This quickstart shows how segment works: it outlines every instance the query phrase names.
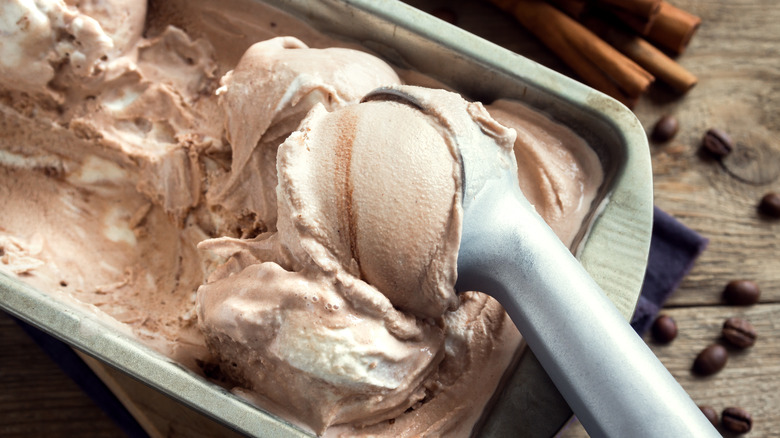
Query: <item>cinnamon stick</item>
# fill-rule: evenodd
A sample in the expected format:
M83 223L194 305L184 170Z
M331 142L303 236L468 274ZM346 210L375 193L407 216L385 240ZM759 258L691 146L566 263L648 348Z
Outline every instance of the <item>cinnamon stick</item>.
M616 11L622 11L645 20L649 20L659 12L662 1L660 0L597 0L597 3L601 6L609 10Z
M552 4L565 13L574 18L578 18L582 16L585 12L588 7L588 2L585 0L547 0Z
M698 78L664 53L641 37L621 28L618 24L609 23L595 16L590 16L582 20L584 24L611 45L646 69L658 79L668 85L675 91L681 94L685 93L698 82Z
M594 10L602 10L635 31L641 35L647 35L654 23L660 11L662 0L596 0L596 4L599 8L591 8Z
M662 47L678 55L683 53L689 42L701 23L701 19L697 16L676 7L663 0L658 15L654 21L647 34L648 38Z
M656 16L652 16L646 19L640 16L632 14L623 10L610 10L609 13L619 21L640 35L647 35L654 24Z
M619 100L628 106L632 106L647 89L654 80L653 76L641 67L605 42L584 26L546 2L538 0L490 0L497 6L510 13L526 28L538 38L589 85Z

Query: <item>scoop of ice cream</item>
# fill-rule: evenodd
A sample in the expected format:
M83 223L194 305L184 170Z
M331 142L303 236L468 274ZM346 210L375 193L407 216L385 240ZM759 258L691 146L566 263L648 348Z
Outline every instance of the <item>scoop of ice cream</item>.
M482 106L449 92L399 86L395 89L413 93L426 103L426 110L394 100L373 100L328 111L323 105L316 105L294 133L278 148L278 231L249 240L223 238L206 241L199 246L226 260L198 291L199 326L230 377L246 384L319 431L333 424L373 424L396 416L439 391L472 364L467 353L448 359L459 371L438 369L442 360L467 342L453 329L445 347L447 321L468 321L483 310L482 303L447 319L444 315L459 304L454 288L462 214L459 144L477 138L500 145L509 158L514 134L491 119ZM503 318L497 318L496 327L502 327ZM493 341L485 338L481 349Z
M216 200L228 210L257 215L270 229L274 228L276 217L276 148L298 125L313 106L319 103L330 109L357 102L367 92L379 86L400 83L400 79L389 65L373 55L355 50L342 48L312 49L294 37L279 37L255 44L247 50L235 68L224 76L219 91L220 103L226 115L225 129L233 152L230 179Z
M123 53L140 38L146 13L146 3L126 0L80 2L78 6L61 0L43 0L31 1L11 0L4 3L0 26L3 42L0 46L0 80L18 90L33 93L45 92L47 84L60 72L67 72L82 80L89 80L102 74L108 62L117 55Z
M460 169L456 152L432 119L420 111L402 103L377 101L354 105L331 113L317 107L298 131L279 149L280 195L289 210L285 216L294 219L290 225L306 238L301 241L304 252L325 270L345 269L382 291L397 308L422 316L437 317L458 303L453 291L461 222L460 197Z
M296 230L296 240L288 245L299 260L309 256L325 271L344 266L352 275L360 277L384 293L397 308L421 317L438 317L458 304L453 288L457 274L457 254L462 224L460 147L478 147L486 153L495 153L506 166L514 165L511 148L515 133L494 121L480 103L468 102L455 93L418 87L399 86L385 89L387 94L375 94L366 102L329 113L321 108L315 108L300 127L280 148L278 160L280 209L292 223L279 221L280 230L287 227ZM410 97L407 103L394 94Z

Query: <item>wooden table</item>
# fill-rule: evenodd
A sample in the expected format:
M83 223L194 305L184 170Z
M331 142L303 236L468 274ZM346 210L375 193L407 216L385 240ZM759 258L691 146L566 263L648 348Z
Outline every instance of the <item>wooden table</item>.
M780 190L780 9L775 0L672 0L673 4L700 16L704 23L680 62L700 78L699 84L682 99L657 86L634 108L639 119L648 130L662 114L675 114L682 127L676 139L667 144L650 146L654 168L655 204L711 240L708 248L662 311L677 319L681 334L671 345L649 345L697 403L709 405L719 411L728 406L741 406L753 414L754 426L748 436L780 437L780 220L769 220L757 214L756 205L763 193ZM0 315L0 436L69 436L92 437L116 436L121 432L5 315ZM430 12L444 7L455 14L459 26L566 74L571 72L553 57L529 34L489 4L477 1L409 0L412 4ZM696 354L707 345L719 341L721 323L730 316L740 316L752 322L760 334L756 346L743 352L732 350L726 368L712 377L695 377L689 370ZM700 154L701 135L710 127L719 127L729 132L738 144L737 152L722 163ZM748 307L725 306L720 296L726 282L739 278L752 279L762 287L761 303ZM165 417L152 415L152 402L143 408L146 425L158 431L154 435L184 436L165 426ZM588 436L575 424L562 433L564 437ZM188 413L181 414L204 432L208 430Z

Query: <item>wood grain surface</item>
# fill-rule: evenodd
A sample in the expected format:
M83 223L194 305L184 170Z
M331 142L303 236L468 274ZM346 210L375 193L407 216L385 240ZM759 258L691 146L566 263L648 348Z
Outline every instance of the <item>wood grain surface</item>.
M0 312L0 437L64 437L106 438L121 436L122 432L92 401L38 346L7 314Z
M710 240L709 246L662 311L678 320L680 336L669 345L658 345L648 340L653 350L698 404L711 405L719 412L729 406L741 406L753 415L754 426L747 436L780 438L780 221L760 216L755 207L765 192L780 190L780 7L775 0L671 0L673 4L700 16L704 23L679 62L699 77L699 84L682 98L655 84L634 110L648 131L662 114L672 114L679 119L681 128L677 137L667 144L652 144L655 204ZM0 436L80 436L91 437L116 436L120 432L36 346L4 315L0 318ZM566 74L572 73L511 19L486 2L471 0L409 0L410 4L432 13L453 15L458 26ZM726 317L741 316L752 322L760 334L756 346L744 351L730 350L730 359L724 370L714 376L703 378L692 375L690 368L697 353L711 343L720 342L720 328ZM726 282L740 278L753 279L763 289L759 305L735 307L724 305L721 295ZM700 152L700 140L710 126L726 130L738 144L733 154L720 162ZM166 413L145 398L140 404L155 414L153 427L160 432ZM573 424L560 435L567 438L588 436L581 426Z
M211 437L228 438L238 438L242 435L221 425L214 420L203 415L197 411L176 401L168 396L150 387L135 380L126 374L105 364L83 353L78 353L83 360L110 389L125 406L151 438L181 437L185 438L207 438Z

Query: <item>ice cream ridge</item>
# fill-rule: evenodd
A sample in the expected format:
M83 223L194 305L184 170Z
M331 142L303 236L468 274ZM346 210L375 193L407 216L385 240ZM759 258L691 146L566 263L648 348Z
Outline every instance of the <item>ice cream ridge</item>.
M0 178L4 208L0 209L0 268L61 300L78 304L201 375L319 436L469 436L522 348L522 338L498 302L476 291L454 294L462 217L460 144L476 139L493 144L507 166L516 166L522 191L567 245L576 243L603 175L594 151L569 129L515 101L503 100L484 105L448 90L418 87L408 74L360 48L319 34L270 8L265 12L274 29L236 26L238 11L184 8L128 0L81 2L43 0L6 2L0 52ZM238 33L246 44L233 52L217 50ZM411 94L424 108L397 97Z

